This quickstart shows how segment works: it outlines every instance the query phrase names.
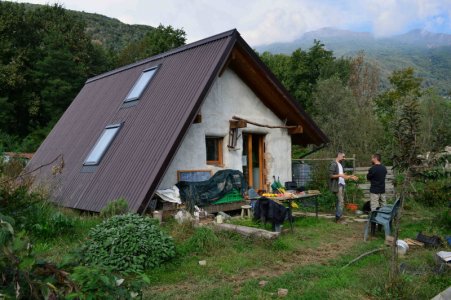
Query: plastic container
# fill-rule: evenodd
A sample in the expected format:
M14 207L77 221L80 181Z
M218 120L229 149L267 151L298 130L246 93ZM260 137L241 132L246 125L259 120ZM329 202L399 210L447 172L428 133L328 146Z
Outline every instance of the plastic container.
M409 248L408 244L405 241L401 240L397 240L396 244L397 246L398 254L403 255L405 255L407 252Z
M358 205L354 203L350 203L346 204L346 207L349 211L354 212L358 209Z

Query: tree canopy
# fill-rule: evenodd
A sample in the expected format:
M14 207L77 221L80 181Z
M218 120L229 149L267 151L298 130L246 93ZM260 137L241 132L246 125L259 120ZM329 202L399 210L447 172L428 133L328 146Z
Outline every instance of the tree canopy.
M185 44L186 36L184 30L162 25L155 28L136 25L137 33L129 32L129 28L121 28L120 32L126 32L127 38L122 40L114 33L118 24L110 24L107 36L123 41L113 46L92 24L99 16L88 19L77 13L66 10L59 5L32 6L0 1L0 150L34 152L69 105L88 78L114 68L143 59ZM311 48L295 50L291 55L262 53L260 57L298 102L313 118L331 140L327 151L331 153L337 150L343 150L365 159L373 152L381 152L386 158L396 156L395 145L399 144L403 135L396 130L407 126L400 118L403 114L416 117L411 123L415 125L416 151L436 151L451 143L451 105L449 99L440 95L432 88L426 89L421 86L422 80L411 67L394 71L389 78L389 88L381 84L379 67L365 59L365 53L361 52L352 57L337 57L320 41L315 40Z

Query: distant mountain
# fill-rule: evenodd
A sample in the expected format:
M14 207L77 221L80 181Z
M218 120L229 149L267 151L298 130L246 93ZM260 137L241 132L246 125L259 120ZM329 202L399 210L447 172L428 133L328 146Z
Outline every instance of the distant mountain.
M93 42L104 46L104 47L113 51L118 51L122 49L130 43L139 40L148 32L154 29L154 27L145 25L131 25L123 23L117 19L94 13L90 13L70 10L66 10L69 12L76 15L81 19L84 20L87 26L85 31L92 35ZM37 4L26 4L27 9L35 9L41 6Z
M336 57L347 56L353 56L358 52L363 50L369 60L375 63L381 68L382 78L385 82L386 79L393 70L404 68L411 66L415 69L418 75L424 79L424 86L428 87L433 86L437 88L441 94L448 94L451 90L451 34L435 33L422 30L414 30L404 34L386 38L376 38L371 34L367 32L356 32L331 28L324 28L319 30L306 33L300 38L292 42L284 43L277 43L266 45L257 46L256 50L261 53L267 51L273 53L291 54L295 50L299 48L307 49L312 46L315 39L324 43L327 49L333 50Z

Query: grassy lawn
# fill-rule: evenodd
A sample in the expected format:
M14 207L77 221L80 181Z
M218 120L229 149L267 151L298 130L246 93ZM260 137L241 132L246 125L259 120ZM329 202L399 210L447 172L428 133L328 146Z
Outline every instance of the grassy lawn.
M363 242L364 223L352 222L345 224L337 224L329 219L310 217L297 217L294 224L294 231L289 230L289 225L285 224L284 231L279 239L271 241L243 237L237 234L228 232L207 231L187 225L180 225L170 220L163 224L163 229L173 237L177 246L178 257L158 268L146 271L151 283L144 288L143 299L269 299L278 298L278 289L288 289L287 299L429 299L451 285L450 270L439 273L434 258L437 249L411 248L405 257L400 257L396 265L401 265L402 273L395 280L389 281L391 254L390 248L384 246L384 232L379 232L367 242ZM34 249L38 256L58 263L81 244L89 229L101 222L100 217L84 216L76 216L76 232L51 239L34 241ZM400 238L414 238L419 231L428 234L437 234L443 237L449 228L438 221L443 212L426 209L418 205L411 205L404 211L401 223ZM270 225L258 225L248 219L235 219L234 223L247 226L262 227L270 230ZM367 256L349 266L344 267L353 259L366 252L378 248L385 249ZM202 242L192 243L193 237L197 237ZM199 265L200 260L206 260L206 266ZM260 281L266 281L266 285L260 285ZM439 250L445 250L450 248L443 247Z
M383 247L384 239L383 233L379 233L367 243L363 241L364 223L335 224L332 220L310 217L303 217L296 219L294 232L286 232L276 241L265 241L242 237L232 233L216 232L218 239L214 248L206 252L182 256L160 268L147 273L152 281L144 293L145 298L160 299L268 299L277 298L277 292L279 288L289 289L287 299L419 299L430 298L444 289L451 283L449 279L450 272L437 274L434 256L437 250L421 248L413 249L404 257L398 260L403 266L404 273L391 286L388 279L390 256L389 248L366 257L347 267L343 267L350 261L361 254L373 249ZM428 212L420 219L417 212L409 210L402 221L400 237L415 237L417 232L421 230L426 233L430 230L434 213ZM192 229L180 227L169 223L166 228L183 244L183 238L192 233ZM207 266L199 266L198 260L207 260ZM263 280L268 282L262 288L258 283ZM243 225L251 221L240 221Z

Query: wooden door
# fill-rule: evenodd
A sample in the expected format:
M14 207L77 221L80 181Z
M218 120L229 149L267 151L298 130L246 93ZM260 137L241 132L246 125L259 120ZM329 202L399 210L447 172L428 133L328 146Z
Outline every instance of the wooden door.
M243 133L243 173L247 181L248 185L253 187L256 191L265 189L266 178L265 163L265 150L264 135L259 134Z

